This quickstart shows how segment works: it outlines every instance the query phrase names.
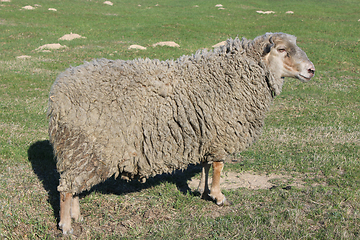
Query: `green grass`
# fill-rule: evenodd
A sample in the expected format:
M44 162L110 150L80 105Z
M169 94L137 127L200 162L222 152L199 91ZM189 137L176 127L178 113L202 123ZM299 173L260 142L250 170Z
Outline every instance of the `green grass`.
M251 39L266 32L285 32L297 36L299 45L316 66L316 75L311 82L304 84L292 79L286 79L282 94L277 97L268 115L262 137L252 147L238 155L239 162L226 165L225 171L291 175L293 182L301 181L301 187L287 187L288 183L274 181L276 188L257 190L243 188L223 191L234 204L229 207L218 207L212 202L201 200L196 192L187 192L186 180L200 175L197 168L180 173L154 178L143 184L112 179L81 195L81 205L84 222L74 224L74 239L300 239L358 239L360 235L360 88L360 41L359 2L354 0L305 1L267 1L263 0L243 1L175 1L163 0L157 1L131 0L113 1L113 6L104 5L102 1L52 1L46 0L33 1L14 0L0 4L0 239L48 239L61 238L62 234L57 227L59 206L57 187L59 176L56 170L51 147L48 142L46 113L49 90L57 75L70 66L75 66L95 58L124 59L142 58L175 59L184 54L194 53L198 49L207 48L230 37L245 37ZM42 53L34 49L48 43L60 43L68 48ZM160 41L176 41L181 48L159 47L153 48L152 44ZM65 42L57 39L71 32L87 37ZM148 50L127 50L132 43L146 46ZM264 15L256 14L257 10L273 10L276 14ZM42 5L34 10L20 10L24 5ZM217 3L223 4L225 11L214 8ZM16 59L21 55L30 55L31 59ZM284 14L291 9L295 14ZM47 10L56 7L57 12Z

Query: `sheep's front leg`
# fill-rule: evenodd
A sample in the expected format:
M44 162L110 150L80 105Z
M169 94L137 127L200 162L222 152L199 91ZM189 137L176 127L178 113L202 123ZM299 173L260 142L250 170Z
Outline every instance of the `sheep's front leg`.
M82 221L83 219L83 218L80 213L80 211L79 196L77 195L73 197L71 201L71 207L70 212L71 218L75 220L76 221Z
M216 201L217 205L221 206L225 205L223 206L231 205L231 204L225 197L221 192L220 187L220 182L221 172L224 166L224 163L222 162L213 162L213 175L212 182L211 191L209 196L214 200Z
M70 193L61 192L60 195L60 219L59 226L61 230L62 228L63 234L72 234L71 221L71 208L73 195Z
M210 198L209 197L210 192L208 184L208 178L209 172L211 165L211 164L207 162L203 162L201 163L202 167L202 170L200 182L198 188L198 190L201 194L201 198L206 199Z

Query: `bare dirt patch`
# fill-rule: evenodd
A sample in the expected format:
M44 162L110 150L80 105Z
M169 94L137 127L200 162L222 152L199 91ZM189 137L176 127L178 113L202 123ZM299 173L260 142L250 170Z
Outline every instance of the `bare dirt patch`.
M83 38L87 38L85 37L84 37L78 34L74 33L71 32L70 34L66 34L60 38L58 39L61 40L65 40L70 41L74 39Z
M163 41L165 42L160 42L153 44L153 47L160 46L165 46L176 47L180 47L180 45L172 41Z
M20 56L15 57L18 59L27 59L31 58L31 56L25 55L22 55Z
M102 3L108 5L113 6L113 3L110 1L106 1Z
M36 49L38 51L56 50L59 49L66 48L66 46L64 45L62 45L58 43L55 43L51 44L47 44L43 45Z
M131 47L130 45L128 49L133 49L146 50L147 48L140 45L131 45Z
M272 14L276 12L272 11L256 11L257 13L262 14Z
M22 8L22 9L29 10L34 10L35 8L35 7L28 5L23 7Z
M275 174L265 175L267 174L259 175L254 173L248 172L239 173L233 172L224 172L221 177L220 184L222 189L228 190L242 188L255 189L253 190L262 189L269 189L277 185L271 182L275 180L285 184L291 179L293 180L293 176L279 174ZM193 178L187 182L191 190L197 190L200 180L200 179ZM289 186L304 187L303 182L299 180L296 180L289 184Z

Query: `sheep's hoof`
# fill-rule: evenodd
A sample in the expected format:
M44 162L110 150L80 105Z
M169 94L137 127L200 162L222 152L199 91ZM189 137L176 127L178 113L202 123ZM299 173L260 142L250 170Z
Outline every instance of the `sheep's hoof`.
M83 216L80 215L77 219L74 220L77 222L82 222L84 220Z
M59 227L62 231L64 235L73 234L73 228L72 230L71 225L67 226L65 225L68 225L61 222L59 223Z
M212 200L212 198L208 195L210 194L203 194L205 193L201 194L201 199L208 200Z
M73 233L73 229L72 228L68 231L64 231L63 229L63 235L72 235Z
M70 227L64 227L64 226L59 224L59 228L62 229L63 235L69 235L67 234L72 235L73 233L73 229Z
M212 200L211 196L210 195L210 191L204 191L204 189L198 189L198 190L201 195L201 199L208 200Z
M71 217L75 222L82 222L84 218L83 217L81 214L77 213L78 214L72 214Z
M73 229L72 228L68 231L63 231L63 235L72 235L73 233Z
M229 206L233 204L231 202L227 200L225 196L222 197L224 198L220 201L219 201L214 197L210 195L211 198L215 201L218 206Z
M216 202L217 205L220 206L229 206L233 205L233 203L229 201L224 197L225 198L221 201L220 202Z

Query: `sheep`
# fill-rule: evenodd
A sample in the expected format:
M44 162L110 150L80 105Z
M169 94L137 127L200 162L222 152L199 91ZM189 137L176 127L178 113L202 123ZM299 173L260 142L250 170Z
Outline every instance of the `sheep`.
M233 153L241 152L252 144L260 136L265 116L275 96L280 94L285 77L293 77L307 83L314 75L316 69L305 53L296 44L296 37L283 33L267 33L252 40L242 39L228 39L226 45L211 51L201 50L192 55L164 61L146 59L126 60L114 60L100 59L87 62L80 66L69 68L58 76L50 91L48 112L49 124L49 136L57 161L57 169L60 174L58 190L60 194L60 219L59 226L64 234L72 233L71 220L81 220L78 194L113 176L144 181L148 178L163 173L170 173L177 169L184 169L190 164L202 164L202 170L199 188L202 198L210 198L219 205L231 205L220 190L220 175L227 157ZM213 167L212 183L210 190L208 184L209 168Z

